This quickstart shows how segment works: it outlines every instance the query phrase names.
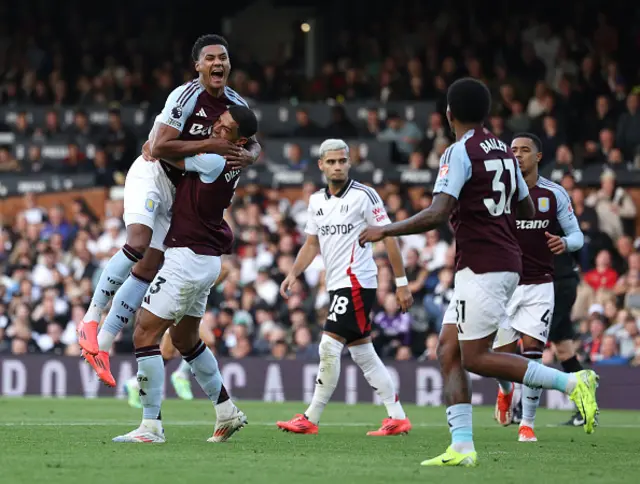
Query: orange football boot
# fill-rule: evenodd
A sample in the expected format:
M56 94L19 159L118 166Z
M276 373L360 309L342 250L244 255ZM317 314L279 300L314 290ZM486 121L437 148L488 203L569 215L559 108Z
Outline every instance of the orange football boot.
M99 351L99 347L97 338L98 330L98 321L92 321L84 322L83 320L77 330L78 342L83 350L92 355L97 355Z
M519 429L518 438L519 442L537 442L537 438L532 427L526 426L520 426Z
M318 425L310 422L306 416L302 414L296 414L295 417L288 421L280 421L276 422L277 426L284 431L301 434L318 434Z
M110 368L109 354L105 351L99 351L97 355L92 355L84 350L82 352L82 357L89 363L96 373L101 381L106 385L110 387L115 387L116 383L115 379L111 373Z
M368 436L383 436L402 435L406 435L412 428L411 423L408 418L403 419L399 419L385 418L382 423L382 426L378 430L366 432Z
M495 418L501 425L506 426L510 425L512 422L512 402L514 394L515 389L515 385L512 384L512 388L509 394L505 394L500 387L499 389L494 414Z

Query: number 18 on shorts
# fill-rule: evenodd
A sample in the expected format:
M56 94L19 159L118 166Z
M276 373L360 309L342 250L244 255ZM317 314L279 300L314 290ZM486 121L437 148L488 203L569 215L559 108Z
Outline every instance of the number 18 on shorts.
M348 344L354 341L370 336L371 330L371 325L370 314L376 295L376 289L354 288L341 288L334 291L330 291L330 301L329 312L324 327L324 331L336 334L344 338Z

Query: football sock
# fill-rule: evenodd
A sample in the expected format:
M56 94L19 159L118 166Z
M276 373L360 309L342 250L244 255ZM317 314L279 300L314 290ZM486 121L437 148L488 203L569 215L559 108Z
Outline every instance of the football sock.
M571 394L576 387L577 381L575 374L567 374L552 368L547 367L535 361L529 361L528 367L523 380L524 385L534 388L554 389L562 392L566 394Z
M522 420L519 426L526 426L534 428L535 418L540 399L542 392L542 388L532 388L522 384ZM530 360L539 363L541 362L541 358L532 359Z
M386 407L389 417L396 419L405 419L406 415L400 402L390 375L387 369L377 354L372 343L367 343L362 345L350 346L349 350L353 360L362 370L366 379L378 395Z
M207 395L214 405L217 404L221 392L222 384L222 378L216 358L203 342L199 341L193 349L185 355L183 355L184 361L189 364L197 382Z
M145 294L151 281L143 280L132 273L117 291L110 309L104 322L98 333L98 344L101 351L110 351L114 340L126 324L134 320L136 312L140 307Z
M131 268L144 256L127 245L126 245L111 257L103 271L96 287L87 313L84 319L86 321L100 321L101 312L128 276Z
M174 372L181 375L179 376L185 377L183 378L189 379L191 375L191 366L188 362L183 359L180 364L178 368Z
M583 370L583 367L580 362L574 354L574 356L560 363L562 367L564 372L569 373L573 373L578 372Z
M161 403L164 390L165 374L163 360L160 351L159 345L154 345L145 347L137 348L135 352L138 365L138 371L137 376L141 401L143 408L143 424L145 420L161 420Z
M223 383L221 388L219 396L216 404L215 405L215 409L218 419L224 420L230 418L234 414L236 407L230 398L230 397Z
M321 415L324 408L331 398L339 380L342 351L344 344L324 334L323 333L319 347L320 361L317 375L315 388L311 403L305 413L306 417L314 424L318 424Z
M455 451L462 453L467 453L475 450L473 440L472 417L472 404L457 404L447 407L446 411L447 419L451 435L452 441L451 445Z

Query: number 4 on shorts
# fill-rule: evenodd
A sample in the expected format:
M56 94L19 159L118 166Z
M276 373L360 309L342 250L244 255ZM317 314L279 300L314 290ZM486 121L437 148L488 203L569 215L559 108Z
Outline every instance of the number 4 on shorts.
M550 314L550 310L547 309L544 313L541 318L541 321L546 325L544 326L549 326L550 322L550 318L549 320Z

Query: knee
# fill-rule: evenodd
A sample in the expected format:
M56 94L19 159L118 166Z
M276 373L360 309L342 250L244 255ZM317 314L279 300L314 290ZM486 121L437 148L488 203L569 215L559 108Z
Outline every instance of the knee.
M152 236L152 229L142 224L132 224L127 227L127 245L140 254L143 255L150 245Z
M457 339L453 340L452 338L445 336L441 334L438 344L437 351L437 356L439 364L444 372L456 365L460 365L460 351Z
M344 344L326 335L323 335L320 342L319 347L319 352L320 360L324 362L331 361L339 360L341 356L342 351Z

